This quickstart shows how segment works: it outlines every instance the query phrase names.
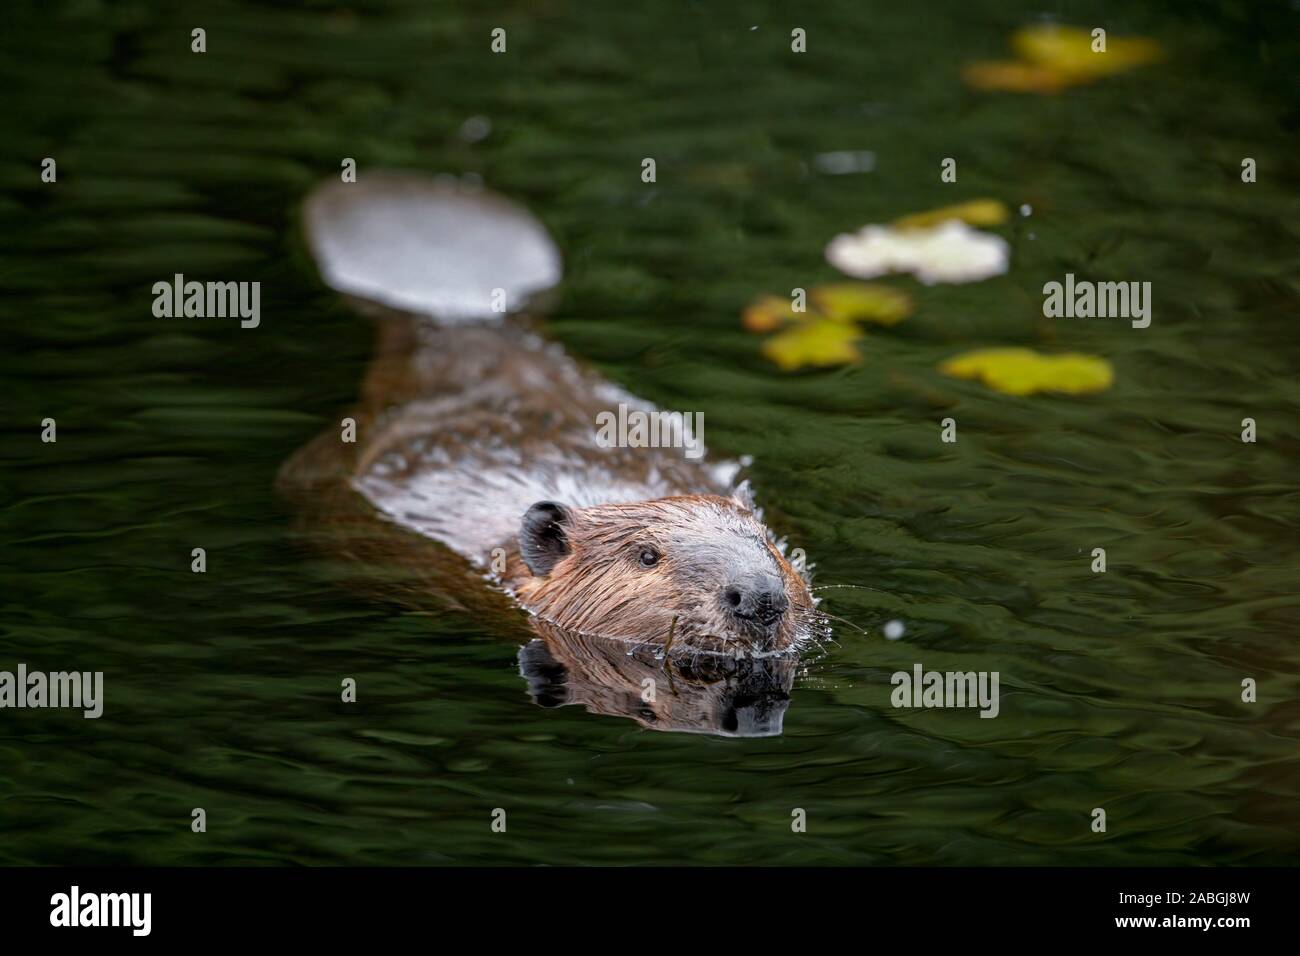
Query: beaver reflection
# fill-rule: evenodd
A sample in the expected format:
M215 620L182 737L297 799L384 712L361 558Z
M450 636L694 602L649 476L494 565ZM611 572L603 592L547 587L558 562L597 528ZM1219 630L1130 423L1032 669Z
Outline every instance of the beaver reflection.
M665 658L661 644L632 644L623 640L572 634L534 620L533 628L540 636L521 648L517 660L533 701L543 707L582 705L589 713L630 718L648 729L739 737L759 737L780 735L798 660L791 656L747 657L671 652Z

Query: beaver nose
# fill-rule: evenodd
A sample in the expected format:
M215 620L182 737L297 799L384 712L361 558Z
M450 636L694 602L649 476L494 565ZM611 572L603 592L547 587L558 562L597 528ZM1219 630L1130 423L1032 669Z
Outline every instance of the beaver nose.
M788 608L789 602L782 579L772 574L760 574L728 586L724 592L724 600L734 616L747 621L755 621L766 627L770 627L778 621Z

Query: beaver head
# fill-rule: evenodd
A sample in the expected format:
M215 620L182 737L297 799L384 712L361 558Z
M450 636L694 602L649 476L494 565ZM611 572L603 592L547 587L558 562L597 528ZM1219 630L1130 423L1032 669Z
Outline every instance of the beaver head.
M734 653L741 650L778 651L794 646L805 634L814 603L804 580L781 555L764 525L738 500L711 495L690 495L577 508L546 500L532 505L522 519L519 554L523 566L513 582L515 594L525 607L553 625L583 633L667 643L671 637L674 646Z

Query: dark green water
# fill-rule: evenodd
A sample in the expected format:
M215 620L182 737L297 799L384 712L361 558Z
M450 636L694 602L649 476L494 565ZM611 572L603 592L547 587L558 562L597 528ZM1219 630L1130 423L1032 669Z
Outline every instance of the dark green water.
M97 721L66 711L0 711L0 863L456 863L1116 864L1291 863L1300 847L1297 332L1300 315L1295 78L1300 13L1283 5L1083 4L842 4L809 15L766 1L731 16L712 4L496 3L491 10L392 1L349 12L333 5L82 3L7 8L3 57L3 440L0 668L104 670L106 713ZM412 614L338 587L335 563L299 549L271 482L282 461L350 404L371 349L371 330L318 281L297 228L298 201L348 155L360 164L473 174L531 207L556 235L567 264L550 331L612 379L667 407L705 412L711 448L755 457L755 487L772 523L817 563L817 583L869 586L825 591L826 609L851 621L795 685L782 737L748 740L648 732L630 721L532 704L517 670L516 649L460 615ZM967 286L916 287L915 316L868 339L861 367L788 376L767 363L737 317L750 298L836 278L821 250L835 232L986 194L1035 211L1003 229L1015 252L1008 276ZM1170 61L1053 98L971 92L958 77L964 61L1004 56L1010 31L1041 16L1160 39ZM952 353L998 343L1094 352L1114 362L1116 386L1090 398L1008 398L934 371ZM1153 283L1153 324L1042 318L1041 285L1066 273ZM928 669L1000 671L1002 715L892 709L888 676L919 661ZM262 323L153 318L151 285L174 275L262 282ZM875 171L838 177L811 171L819 152L874 150ZM493 124L481 143L456 134L476 114ZM939 160L958 157L959 183L939 183ZM939 443L939 419L958 419L958 444ZM791 27L808 29L809 53L789 53ZM508 54L490 55L488 32L508 29ZM58 159L58 185L39 183L42 157ZM643 156L657 157L658 184L639 182ZM1258 160L1259 183L1240 182L1241 157ZM209 53L189 52L192 27L207 29ZM358 680L359 702L338 701L343 676ZM207 548L207 574L189 572L191 548ZM1258 421L1259 442L1240 442L1241 418ZM190 832L191 808L206 808L208 833ZM58 444L39 441L44 417L58 420ZM893 617L908 625L901 642L879 634ZM508 810L508 833L490 832L494 807ZM1107 549L1107 573L1090 572L1092 548ZM1090 832L1092 808L1107 809L1107 833ZM794 807L808 811L808 833L790 832ZM1258 681L1258 703L1240 701L1244 677Z

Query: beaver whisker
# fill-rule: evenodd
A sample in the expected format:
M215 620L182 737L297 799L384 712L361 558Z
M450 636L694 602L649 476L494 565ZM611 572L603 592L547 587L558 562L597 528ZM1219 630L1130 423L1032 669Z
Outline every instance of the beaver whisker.
M838 621L852 627L856 630L865 635L870 636L871 632L857 624L841 616L830 614L829 612L819 611L818 613L823 615L828 618Z
M809 591L818 591L833 588L844 588L859 589L875 591L879 593L890 593L886 590L872 587L852 584L828 584L828 585L809 586Z
M670 625L667 640L664 646L665 661L670 651L675 637L676 628L679 618L675 614Z
M811 645L824 652L827 645L832 644L838 646L839 642L834 639L833 630L829 622L832 616L826 612L816 609L810 609L801 613L797 619L798 630L793 642L803 656ZM845 621L851 626L857 626L849 621Z

